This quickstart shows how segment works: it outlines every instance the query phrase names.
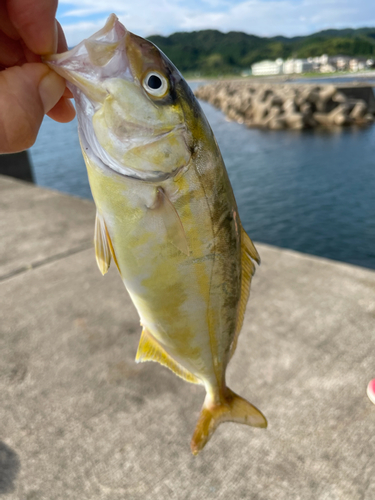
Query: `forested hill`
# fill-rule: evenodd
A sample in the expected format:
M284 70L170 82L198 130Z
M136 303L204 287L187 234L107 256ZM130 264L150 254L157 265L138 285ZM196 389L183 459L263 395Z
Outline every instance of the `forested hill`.
M375 58L375 28L363 28L359 29L326 30L308 36L289 38L281 36L270 38L264 38L239 32L222 33L216 30L208 30L189 32L179 32L166 37L156 35L147 37L167 55L182 72L187 72L207 74L228 73L236 73L249 68L252 63L267 59L286 58L291 57L306 58L312 56L319 56L323 54L334 55L362 56Z

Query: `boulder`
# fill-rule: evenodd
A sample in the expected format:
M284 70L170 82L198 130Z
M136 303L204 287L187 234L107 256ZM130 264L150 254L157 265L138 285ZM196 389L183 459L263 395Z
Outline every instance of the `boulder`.
M277 130L285 128L300 129L320 126L325 127L345 126L355 123L362 124L374 122L374 115L368 111L373 109L367 99L373 93L368 91L368 87L361 88L357 87L338 87L331 84L326 85L261 83L248 81L220 81L198 88L195 93L197 97L210 103L217 108L222 110L228 118L244 124L249 127L255 126Z

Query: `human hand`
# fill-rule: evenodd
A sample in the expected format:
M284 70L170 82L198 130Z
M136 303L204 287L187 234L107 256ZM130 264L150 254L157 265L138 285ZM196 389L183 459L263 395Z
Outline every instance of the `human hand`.
M45 113L58 122L69 122L75 117L75 109L70 101L71 93L66 87L65 80L58 75L42 62L41 56L67 50L66 40L61 27L55 19L55 15L57 8L57 0L0 0L0 153L10 153L24 150L34 143Z

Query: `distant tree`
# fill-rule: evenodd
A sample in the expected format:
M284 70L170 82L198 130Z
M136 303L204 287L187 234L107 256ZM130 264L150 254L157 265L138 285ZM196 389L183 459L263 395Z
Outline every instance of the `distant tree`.
M319 56L323 54L371 57L375 57L375 28L362 28L355 30L351 29L337 30L326 30L304 37L298 37L288 38L280 36L271 38L264 38L240 32L230 32L226 34L216 30L207 30L175 33L167 37L156 35L148 38L154 43L171 59L182 72L198 72L202 74L223 74L238 73L245 69L249 69L253 63L266 59L297 57L303 58Z

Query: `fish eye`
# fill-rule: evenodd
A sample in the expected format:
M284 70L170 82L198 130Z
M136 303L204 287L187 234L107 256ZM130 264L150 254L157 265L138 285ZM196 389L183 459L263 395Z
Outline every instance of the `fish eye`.
M146 74L146 75L142 82L143 86L147 93L153 96L158 97L164 97L167 92L169 88L168 80L161 74L157 72L153 71Z

